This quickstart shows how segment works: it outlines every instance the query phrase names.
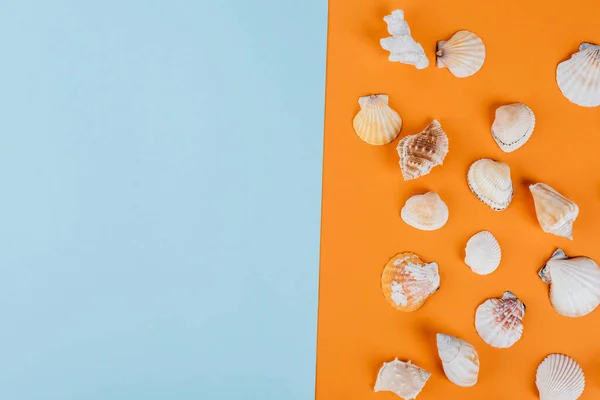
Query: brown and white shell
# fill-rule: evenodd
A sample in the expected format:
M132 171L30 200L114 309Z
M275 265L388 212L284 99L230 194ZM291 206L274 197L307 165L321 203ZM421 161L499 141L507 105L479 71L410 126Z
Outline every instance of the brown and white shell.
M521 338L523 331L523 319L525 312L525 306L513 293L506 291L502 298L495 298L489 299L479 306L476 312L475 322L476 330L483 341L493 347L500 348L509 348Z
M442 165L449 148L449 143L448 138L437 120L433 120L423 131L417 134L407 136L400 140L397 149L400 159L400 166L402 170L404 180L411 180L428 174L434 166Z

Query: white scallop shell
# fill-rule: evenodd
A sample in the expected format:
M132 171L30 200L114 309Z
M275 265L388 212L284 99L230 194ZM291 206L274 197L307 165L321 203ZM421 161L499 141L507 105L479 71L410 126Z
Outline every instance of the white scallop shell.
M481 159L474 162L469 169L467 179L469 187L475 196L488 206L497 211L505 210L509 205L513 196L513 186L510 175L510 168L507 164L489 159Z
M465 341L452 336L438 333L436 337L437 341L438 354L441 360L445 374L450 381L459 386L468 387L474 386L477 382L480 365L479 356L475 349L472 345Z
M524 104L520 103L514 103L499 107L496 111L495 118L492 128L492 136L503 152L512 152L523 146L530 139L535 127L535 116L532 110Z
M398 396L406 400L413 399L421 392L431 374L423 369L411 363L411 361L405 362L399 361L397 358L389 363L384 363L378 374L374 389L375 392L386 391L394 393Z
M482 231L471 237L467 243L465 250L465 262L472 270L474 272L480 275L486 275L495 271L499 266L501 259L501 248L496 238L488 231Z
M401 217L408 225L421 230L428 231L437 230L446 224L449 216L449 211L447 206L442 200L438 194L434 192L429 192L425 194L413 196L407 200L405 205L402 209L401 213Z
M356 133L361 139L367 143L374 145L381 145L389 143L395 139L400 133L402 126L402 120L398 113L388 105L389 97L386 95L381 94L377 95L364 96L359 98L359 104L361 109L355 117L353 121L353 126Z
M509 348L521 338L523 331L523 319L525 311L525 306L513 293L506 291L502 298L493 298L487 300L477 308L475 319L475 323L476 329L480 337L488 344L493 347L500 348Z
M582 43L579 48L578 52L574 53L570 59L560 63L557 68L556 77L559 88L565 97L575 104L586 107L595 107L600 105L600 46L589 43Z
M423 47L412 38L410 29L404 18L404 11L400 10L395 10L389 15L383 18L388 26L388 31L392 36L380 40L381 47L390 52L389 61L413 65L418 69L424 69L429 65L429 61L426 56Z
M484 63L486 55L485 46L483 42L477 35L472 32L461 30L456 33L447 41L438 41L436 52L436 64L438 68L448 68L453 75L460 78L468 77L473 75L480 70Z
M579 209L576 203L562 195L548 185L543 183L538 183L534 185L530 185L530 190L533 196L538 221L544 232L549 233L572 240L573 238L572 234L573 224L579 213Z
M581 396L585 388L585 377L582 369L576 361L569 357L561 354L551 354L544 359L537 368L536 379L536 385L538 389L541 400L576 400Z

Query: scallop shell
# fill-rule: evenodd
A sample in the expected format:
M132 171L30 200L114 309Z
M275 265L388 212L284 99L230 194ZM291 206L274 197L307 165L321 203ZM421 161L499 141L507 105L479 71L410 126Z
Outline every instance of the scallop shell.
M551 354L544 359L537 368L536 379L536 385L538 389L541 400L576 400L581 396L585 388L585 377L582 369L576 361L566 355L558 354Z
M578 52L574 53L570 59L560 63L557 68L556 77L559 88L565 97L572 102L578 105L586 107L595 107L600 105L600 46L589 43L582 43L579 48Z
M476 330L481 338L488 344L493 347L500 348L509 348L521 338L523 331L523 319L525 311L525 306L513 293L506 291L502 298L495 298L489 299L479 306L476 312L475 321Z
M474 162L469 169L467 179L469 187L475 196L488 206L497 211L501 211L508 207L513 197L513 187L510 175L510 168L507 164L489 159L481 159Z
M489 231L482 231L471 237L467 243L465 251L465 262L472 270L474 272L480 275L487 275L495 271L498 267L501 261L501 248L496 238Z
M548 185L543 183L538 183L529 187L534 199L535 207L538 221L543 231L549 233L572 240L573 238L572 234L573 224L579 213L579 209L576 203L567 198Z
M561 315L569 317L579 317L587 315L596 309L600 303L600 267L591 259L587 257L581 257L569 258L561 249L557 249L547 263L539 272L540 278L551 287L549 295L553 308Z
M535 128L535 116L532 110L524 104L520 103L514 103L499 107L496 111L495 119L492 128L492 136L502 151L507 152L512 152L523 146L530 138Z
M483 42L475 33L464 30L456 32L448 41L438 41L436 52L436 64L438 68L448 68L453 75L460 78L468 77L473 75L481 69L484 63L486 55L485 46Z
M449 216L449 212L448 208L437 193L433 192L429 192L425 194L413 196L407 200L405 205L402 209L401 213L401 217L408 225L421 230L428 231L437 230L446 224Z
M445 374L450 381L459 386L465 387L469 387L473 386L477 383L480 364L478 353L472 345L465 341L449 335L437 333L437 342L438 354L442 362L443 369Z
M401 398L406 400L415 399L422 390L432 374L410 362L403 362L396 359L383 365L378 374L374 389L375 392L386 391L394 393Z
M383 18L388 26L388 32L393 36L379 40L380 44L383 49L390 52L389 61L413 65L418 69L423 69L429 66L429 61L426 56L423 47L412 38L410 29L404 18L404 11L400 10L395 10L389 15Z
M382 145L392 142L399 134L402 127L402 120L398 113L388 105L389 97L386 95L380 94L376 95L364 96L359 98L359 104L361 109L354 119L353 124L356 134L364 141L373 145Z
M429 173L433 167L443 164L443 161L448 152L449 141L438 120L433 120L423 131L417 134L407 136L401 139L397 147L397 151L400 157L400 166L402 170L404 180L411 180L425 175Z
M388 261L383 271L381 281L383 293L387 301L395 308L401 311L408 312L414 311L418 309L425 303L426 299L438 290L440 286L440 277L438 271L438 266L435 262L429 263L425 263L416 255L409 252L405 252L397 255Z

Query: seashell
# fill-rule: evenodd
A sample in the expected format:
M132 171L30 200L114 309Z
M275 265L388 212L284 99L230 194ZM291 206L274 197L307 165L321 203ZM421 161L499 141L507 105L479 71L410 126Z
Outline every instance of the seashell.
M541 279L550 286L549 298L553 307L560 315L571 317L579 317L587 315L596 309L600 303L600 267L591 259L587 257L581 257L569 258L561 249L557 249L547 263L538 273Z
M465 341L449 335L439 333L436 335L437 341L438 354L442 362L443 370L448 379L456 385L464 387L469 387L473 386L477 383L480 364L478 353L472 345Z
M510 168L507 164L489 159L481 159L474 162L469 169L467 179L469 187L475 196L488 206L497 211L505 210L509 205L512 199L514 191L510 175Z
M538 183L529 187L533 197L538 221L543 231L549 233L572 240L573 238L572 233L573 223L577 217L579 212L577 204L559 193L554 189L548 185L543 183Z
M578 52L574 53L570 59L560 63L557 68L556 77L559 88L565 97L572 102L578 105L586 107L595 107L600 105L600 46L589 43L582 43L579 48Z
M354 119L353 124L356 134L364 141L373 145L382 145L392 142L399 134L402 127L402 120L399 114L388 105L389 97L386 95L380 94L376 95L364 96L359 98L359 104L361 109Z
M501 248L496 238L489 231L482 231L471 237L467 243L465 250L465 262L472 270L474 272L480 275L487 275L495 271L499 266L501 259Z
M530 139L535 127L535 116L532 110L524 104L520 103L514 103L499 107L496 111L495 118L492 128L492 136L502 151L507 152L512 152L523 146Z
M408 225L421 230L428 231L437 230L446 224L449 216L449 212L448 208L437 193L433 192L429 192L425 194L413 196L407 200L405 205L402 209L401 213L401 217Z
M523 331L523 319L525 311L525 306L513 293L506 291L502 298L493 298L486 301L477 308L475 319L475 323L476 329L480 337L488 344L493 347L500 348L509 348L521 338Z
M585 387L585 377L582 369L576 361L566 355L558 354L551 354L544 359L537 368L536 377L536 385L538 389L541 400L577 400L582 394Z
M395 10L389 15L383 18L388 26L388 32L393 36L379 40L380 44L383 49L390 52L389 61L394 62L399 62L404 64L413 65L418 69L423 69L429 66L429 61L426 56L423 47L412 38L410 28L404 18L404 10Z
M422 390L431 375L429 372L411 363L411 361L405 362L400 361L396 359L383 365L378 374L374 389L375 392L386 391L394 393L401 398L406 400L415 399Z
M436 51L436 64L438 68L448 68L453 75L459 78L469 77L473 75L481 69L484 63L486 55L485 46L483 42L475 33L464 30L456 32L448 41L438 41Z
M400 157L400 166L402 170L404 180L412 180L429 173L433 167L443 164L443 160L448 152L448 138L437 120L433 120L423 131L417 134L407 136L401 139L397 147L397 151Z
M397 255L388 261L383 271L381 281L383 293L387 301L395 308L401 311L408 312L414 311L418 309L425 303L426 299L438 290L440 286L440 279L437 262L425 263L415 254L409 252L405 252Z

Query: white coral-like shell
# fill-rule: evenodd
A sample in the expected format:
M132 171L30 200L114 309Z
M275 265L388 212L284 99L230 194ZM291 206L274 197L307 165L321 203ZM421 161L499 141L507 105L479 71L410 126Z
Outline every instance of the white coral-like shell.
M496 111L495 119L492 128L492 136L503 152L512 152L523 146L530 139L535 127L535 116L532 110L524 104L520 103L514 103L499 107Z
M592 259L585 257L568 258L564 251L557 249L547 263L539 272L541 279L550 286L550 300L553 307L560 315L571 317L579 317L587 315L596 309L600 303L600 268Z
M418 69L423 69L429 66L429 61L426 56L423 47L412 38L410 29L404 18L404 11L400 10L395 10L389 15L383 18L388 26L388 31L392 36L380 40L381 47L390 52L389 61L413 65Z
M356 133L361 139L367 143L374 145L382 145L392 142L399 134L402 127L402 120L398 113L388 105L389 97L386 95L381 94L377 95L364 96L359 98L359 104L361 109L354 119L353 126Z
M543 183L538 183L534 185L530 185L530 190L533 196L538 221L544 232L549 233L572 240L573 238L572 234L573 224L579 213L579 209L576 203L562 195L548 185Z
M401 398L406 400L415 399L422 390L431 375L429 372L411 363L411 361L405 362L400 361L396 359L383 365L378 374L374 389L375 392L386 391L394 393Z
M523 331L523 319L525 311L525 306L515 295L510 292L505 292L502 298L495 298L489 299L479 306L476 312L475 323L476 329L481 338L488 344L493 347L500 348L509 348L521 338Z
M469 169L467 176L468 185L475 196L494 210L499 211L506 209L509 205L513 197L513 186L510 175L510 168L507 164L489 159L481 159L474 162Z
M441 360L445 374L450 381L459 386L466 387L474 386L477 382L480 365L479 356L475 349L472 345L465 341L449 335L438 333L436 337L437 341L438 354Z
M449 216L449 211L447 206L442 200L438 194L434 192L429 192L425 194L413 196L407 200L405 205L402 209L401 214L401 218L409 225L418 229L426 231L437 230L446 224Z
M576 400L581 396L585 388L585 377L582 369L576 361L566 355L558 354L551 354L544 359L537 368L536 379L536 385L538 389L541 400Z
M475 33L464 30L456 32L448 41L438 41L436 52L436 64L438 68L448 68L453 75L460 78L468 77L473 75L481 69L484 63L486 55L485 46L483 42Z
M448 138L437 120L433 120L422 132L402 138L398 143L397 150L400 159L399 163L401 168L404 180L412 180L428 174L436 166L442 165L445 158L449 150L449 143Z
M495 271L498 267L501 261L501 248L496 238L488 231L482 231L471 237L467 243L465 251L465 262L472 270L474 272L480 275L486 275Z
M582 43L579 48L578 52L574 53L570 59L560 63L557 68L556 77L559 88L565 97L572 102L578 105L586 107L595 107L600 105L600 46L589 43Z

